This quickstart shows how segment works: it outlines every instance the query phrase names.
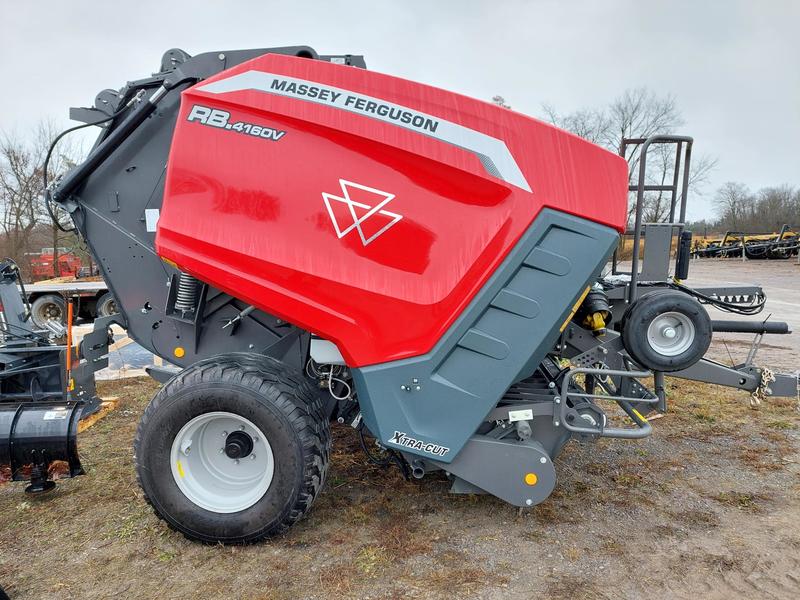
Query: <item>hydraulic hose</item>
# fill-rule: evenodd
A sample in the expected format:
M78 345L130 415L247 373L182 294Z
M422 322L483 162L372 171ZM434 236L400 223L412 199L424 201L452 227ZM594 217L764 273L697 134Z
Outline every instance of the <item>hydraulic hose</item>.
M50 195L51 200L60 203L64 202L136 129L153 113L158 103L168 93L168 88L162 85L145 101L132 112L130 116L126 119L103 140L85 161L65 175Z

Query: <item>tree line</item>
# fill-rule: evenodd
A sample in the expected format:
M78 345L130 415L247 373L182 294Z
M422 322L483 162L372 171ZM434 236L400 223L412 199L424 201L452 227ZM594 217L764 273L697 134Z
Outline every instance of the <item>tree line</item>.
M755 192L751 191L745 184L738 182L727 182L718 189L713 200L718 217L713 220L704 220L692 224L694 231L721 233L725 231L734 231L757 234L779 232L783 225L787 225L795 231L800 230L800 189L787 184L762 188Z

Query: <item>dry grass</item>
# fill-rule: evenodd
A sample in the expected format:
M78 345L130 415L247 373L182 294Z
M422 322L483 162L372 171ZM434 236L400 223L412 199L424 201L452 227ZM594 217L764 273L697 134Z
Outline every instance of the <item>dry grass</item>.
M713 528L720 526L720 519L718 515L711 510L686 510L673 513L674 518L677 523L684 524L694 529Z
M765 503L769 500L769 497L763 494L759 494L737 491L724 491L711 496L714 500L726 506L734 507L747 512L761 512Z
M55 493L45 498L26 498L17 484L0 486L0 581L15 598L197 597L284 600L299 598L465 598L488 595L501 597L514 588L518 597L603 598L608 586L595 583L612 575L627 597L643 596L637 572L669 566L671 572L690 579L695 560L708 572L727 573L741 568L725 536L753 526L745 543L784 548L800 547L797 520L775 524L775 519L797 508L798 484L786 471L797 450L798 411L792 402L767 402L758 412L748 409L746 395L681 381L670 383L671 412L655 423L656 436L642 443L606 439L589 445L569 444L558 461L559 482L550 500L523 512L490 497L447 495L448 482L441 473L408 483L393 469L383 470L365 462L351 428L334 427L335 448L327 487L308 517L283 537L253 547L220 547L192 544L162 525L144 503L134 477L131 444L138 418L157 385L144 379L102 384L102 393L120 397L120 407L81 436L80 449L88 476L60 482ZM670 544L707 544L718 537L717 549L679 553Z
M606 600L614 596L605 595L596 582L580 576L573 576L567 575L552 578L548 581L547 588L547 598L555 600Z
M633 237L625 235L621 243L618 247L618 260L623 261L630 261L633 253ZM673 238L671 246L671 252L673 256L677 250L677 238ZM643 254L646 240L642 238L639 245L641 257Z

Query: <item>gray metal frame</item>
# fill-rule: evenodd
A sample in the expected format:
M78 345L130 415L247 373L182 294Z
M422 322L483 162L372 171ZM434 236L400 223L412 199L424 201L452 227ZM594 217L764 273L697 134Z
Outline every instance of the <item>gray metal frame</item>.
M52 330L39 330L32 322L18 268L13 261L5 260L0 267L0 402L34 402L75 399L84 401L83 417L96 412L101 405L95 391L94 370L88 370L77 361L70 374L74 389L68 390L65 368L67 346L58 344L53 340L64 331L60 324L54 324Z
M606 292L611 305L612 321L618 321L632 302L655 288L645 283L670 281L671 247L673 236L680 236L684 229L693 138L686 136L658 135L648 138L623 139L619 154L625 158L629 147L641 146L637 181L629 186L629 191L636 192L634 229L626 233L633 235L633 250L630 273L621 273L618 269L617 252L612 259L612 275L628 274L631 278L627 285L614 288ZM670 376L731 387L753 393L762 387L763 370L755 367L753 363L764 333L789 333L788 328L771 327L751 321L749 332L761 326L762 331L755 336L746 361L742 364L730 367L705 358L689 368L669 374ZM647 151L657 144L674 144L676 149L672 185L646 185ZM696 288L695 291L730 303L746 305L754 298L764 294L759 286L717 286ZM642 223L644 195L649 191L669 192L671 196L669 221L665 223ZM795 375L775 374L775 381L769 386L769 392L778 396L796 396L798 381ZM666 398L663 392L664 373L654 373L657 394L661 399L659 410L666 410ZM644 257L640 264L639 247L643 237L645 241ZM720 331L720 322L712 322L715 331ZM785 227L778 238L782 239ZM677 256L676 267L681 258Z
M688 136L666 135L657 135L647 138L624 138L621 143L619 153L625 159L628 147L641 146L639 158L638 179L636 185L630 185L628 190L636 192L635 217L633 233L634 237L631 277L627 301L632 302L638 295L639 265L639 247L642 234L642 214L644 202L644 194L649 191L670 192L671 196L669 225L678 229L678 235L683 231L687 204L693 138ZM647 153L653 144L675 144L676 148L674 173L672 185L646 185ZM679 222L675 223L675 210L680 200ZM617 273L617 258L615 253L613 260L613 273ZM680 181L680 197L678 195Z
M308 355L308 334L274 316L256 309L232 296L204 284L199 284L199 301L194 311L186 315L174 309L175 287L181 272L160 259L154 248L155 231L149 231L144 211L161 209L166 163L180 103L180 91L192 84L245 61L268 53L285 54L330 61L334 56L320 56L308 45L206 53L193 57L178 49L169 50L161 60L161 71L150 77L130 82L120 91L109 90L99 93L94 108L73 110L71 116L91 124L118 112L113 122L103 127L88 160L71 171L49 191L50 200L68 210L77 229L85 239L116 301L120 315L95 321L93 364L101 367L107 325L116 322L126 328L130 336L143 347L180 368L204 358L223 353L248 351L270 355L302 370ZM344 55L334 58L354 67L364 67L363 57ZM160 380L171 375L170 371L153 372Z
M652 404L659 402L659 397L647 398L628 396L623 394L595 393L578 392L573 389L577 384L576 377L580 375L589 375L603 379L609 377L622 381L628 378L643 378L652 375L650 371L635 371L579 367L569 370L563 380L561 387L561 396L556 398L555 402L559 409L554 425L558 426L562 425L567 429L575 433L598 435L602 437L612 437L628 439L639 439L649 436L652 432L652 427L633 406L641 403ZM576 399L611 400L617 403L626 413L637 427L636 429L626 428L606 428L601 423L599 427L589 427L571 424L567 416L567 401Z

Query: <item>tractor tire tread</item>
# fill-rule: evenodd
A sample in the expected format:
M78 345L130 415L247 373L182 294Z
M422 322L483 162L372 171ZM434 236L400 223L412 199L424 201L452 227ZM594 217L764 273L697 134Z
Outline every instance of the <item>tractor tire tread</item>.
M321 397L312 390L308 382L299 374L295 374L279 361L269 356L244 353L232 353L208 358L186 368L165 384L154 397L143 413L134 441L134 457L137 464L142 442L142 432L152 414L157 411L163 400L184 387L196 384L223 381L248 388L261 394L283 413L297 434L303 447L305 464L303 485L294 504L285 518L273 527L248 538L226 543L252 543L284 533L307 513L325 484L332 445L330 428ZM137 481L143 492L144 499L159 519L163 520L169 528L183 534L187 539L211 544L216 543L200 539L176 527L161 515L153 502L144 491L144 487L137 467Z

